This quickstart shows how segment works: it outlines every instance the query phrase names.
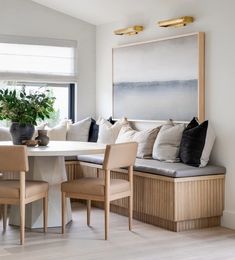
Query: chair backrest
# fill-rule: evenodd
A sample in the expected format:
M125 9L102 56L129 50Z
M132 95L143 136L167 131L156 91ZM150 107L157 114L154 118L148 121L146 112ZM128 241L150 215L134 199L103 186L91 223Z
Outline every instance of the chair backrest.
M2 146L0 144L0 172L26 172L28 171L28 160L26 147L22 145Z
M128 143L123 143L107 145L106 147L103 165L103 169L105 170L109 170L117 168L132 166L133 166L135 161L137 152L138 144L135 142L130 142Z

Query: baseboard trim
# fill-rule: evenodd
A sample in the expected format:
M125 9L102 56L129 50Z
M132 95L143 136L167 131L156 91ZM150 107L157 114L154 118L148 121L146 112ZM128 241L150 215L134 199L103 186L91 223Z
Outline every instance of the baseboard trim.
M219 226L220 224L220 218L219 216L203 218L190 220L180 221L172 221L160 218L152 215L146 214L139 212L133 211L133 218L145 223L151 224L171 231L178 232L182 231L189 230L204 228ZM126 208L111 204L110 207L111 212L113 212L124 216L128 216L128 209ZM92 201L92 205L99 208L103 208L104 204L100 202L96 202Z

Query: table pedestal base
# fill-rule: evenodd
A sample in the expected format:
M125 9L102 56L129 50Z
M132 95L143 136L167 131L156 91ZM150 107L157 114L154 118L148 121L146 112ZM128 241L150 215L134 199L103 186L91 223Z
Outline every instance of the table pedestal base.
M64 157L57 157L51 156L45 157L41 157L29 157L29 171L26 175L26 180L41 180L49 182L48 207L48 227L56 227L61 226L61 190L60 186L62 182L67 180ZM26 205L26 228L43 228L43 221L42 200L39 201L36 201ZM19 206L13 206L11 207L9 224L19 226ZM67 205L67 222L70 222L72 218L71 215L71 208L70 201L68 198Z

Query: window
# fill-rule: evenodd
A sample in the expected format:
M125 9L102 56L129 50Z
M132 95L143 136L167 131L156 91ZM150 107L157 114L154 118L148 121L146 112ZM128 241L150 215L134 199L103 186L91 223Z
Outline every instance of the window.
M51 91L53 95L56 98L54 107L56 111L52 114L50 119L46 119L45 121L47 122L49 126L54 126L64 119L70 119L74 122L74 114L75 116L74 108L75 98L74 91L75 85L73 84L65 84L39 83L21 82L3 81L5 82L0 82L0 88L3 89L7 89L5 88L19 90L23 87L25 87L26 91L29 92L32 90L34 91L38 90L43 91L47 89ZM1 121L0 120L0 125L3 126L8 126L11 122Z
M56 97L55 106L56 111L48 122L51 126L56 125L61 120L66 118L74 120L75 114L75 82L77 81L76 68L76 41L51 39L34 38L28 37L4 36L0 36L0 88L7 88L20 89L24 85L27 91L39 89L48 89L54 93L52 94ZM6 122L0 122L0 124L6 124Z

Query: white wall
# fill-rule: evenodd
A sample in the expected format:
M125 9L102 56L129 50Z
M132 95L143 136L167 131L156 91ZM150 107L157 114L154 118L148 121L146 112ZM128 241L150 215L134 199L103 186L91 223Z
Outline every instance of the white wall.
M191 32L202 31L206 33L206 118L210 120L216 130L217 138L213 151L212 160L217 163L226 166L227 170L226 183L226 190L225 209L222 224L227 227L235 228L235 152L234 148L235 142L235 122L234 118L235 104L234 70L235 66L235 15L234 17L235 4L235 0L200 0L194 1L190 0L164 1L158 0L152 8L153 12L149 14L142 13L128 18L126 20L111 24L102 25L97 27L96 36L96 113L105 117L111 116L112 111L112 47L128 43L136 42L159 38L174 35L178 35ZM156 21L164 19L178 17L178 16L189 15L194 16L196 20L193 24L183 28L160 28L155 25ZM113 35L113 30L120 28L129 26L135 24L140 24L145 26L144 32L136 36L117 36Z
M28 0L0 0L0 34L23 36L40 37L62 39L78 40L78 73L79 77L78 84L78 94L77 98L78 104L78 109L77 113L78 119L83 118L90 115L95 116L95 36L95 26L55 11L32 2Z

